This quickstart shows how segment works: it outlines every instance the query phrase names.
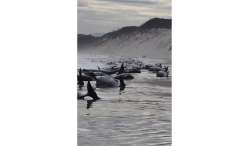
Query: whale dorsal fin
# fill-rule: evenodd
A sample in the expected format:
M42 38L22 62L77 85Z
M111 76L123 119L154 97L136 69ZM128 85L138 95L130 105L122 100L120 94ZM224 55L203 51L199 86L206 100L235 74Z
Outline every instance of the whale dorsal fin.
M123 62L119 70L118 74L120 74L124 73L124 64Z
M96 93L91 84L89 80L87 86L87 96L89 96L93 98L95 100L99 99L99 98Z

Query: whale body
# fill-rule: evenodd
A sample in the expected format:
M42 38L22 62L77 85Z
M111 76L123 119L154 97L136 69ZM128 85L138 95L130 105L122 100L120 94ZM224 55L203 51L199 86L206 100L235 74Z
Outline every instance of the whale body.
M107 75L103 76L100 76L96 77L96 87L99 88L106 88L119 87L119 80L116 79L111 76Z

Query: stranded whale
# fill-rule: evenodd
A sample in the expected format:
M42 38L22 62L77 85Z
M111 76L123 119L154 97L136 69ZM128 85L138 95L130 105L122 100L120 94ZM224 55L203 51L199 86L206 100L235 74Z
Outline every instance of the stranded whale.
M87 86L87 94L80 96L79 99L83 99L83 101L85 97L88 96L92 98L92 100L87 100L87 109L88 109L92 106L93 102L95 102L100 99L100 96L99 98L97 94L91 85L90 81L88 81Z

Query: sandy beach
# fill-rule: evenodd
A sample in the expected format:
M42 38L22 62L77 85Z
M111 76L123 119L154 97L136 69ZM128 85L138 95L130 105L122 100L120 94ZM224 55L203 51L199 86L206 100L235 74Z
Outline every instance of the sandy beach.
M171 101L172 103L171 94L171 73L169 78L164 77L160 78L150 71L142 70L142 72L134 75L135 79L126 81L126 89L120 93L119 88L110 88L104 89L96 88L96 91L101 98L102 99L92 104L92 108L86 110L86 101L82 100L78 100L78 145L91 146L143 146L148 145L166 146L171 145ZM101 63L106 63L105 59L92 59L88 64L84 58L77 63L90 67L90 66L95 67L98 65L102 66ZM85 86L79 91L83 94L87 92ZM154 62L165 62L161 58ZM93 80L92 84L95 89L95 83Z

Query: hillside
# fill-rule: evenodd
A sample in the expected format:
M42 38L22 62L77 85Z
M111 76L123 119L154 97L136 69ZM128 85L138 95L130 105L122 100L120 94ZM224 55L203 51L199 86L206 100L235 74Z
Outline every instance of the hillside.
M99 37L95 37L91 35L81 35L83 34L78 35L78 49L79 53L84 52L82 53L101 54L110 54L126 56L141 56L160 57L164 57L171 58L171 25L172 21L169 19L165 19L155 18L146 22L140 26L132 26L124 27L116 31L111 32L103 35Z

